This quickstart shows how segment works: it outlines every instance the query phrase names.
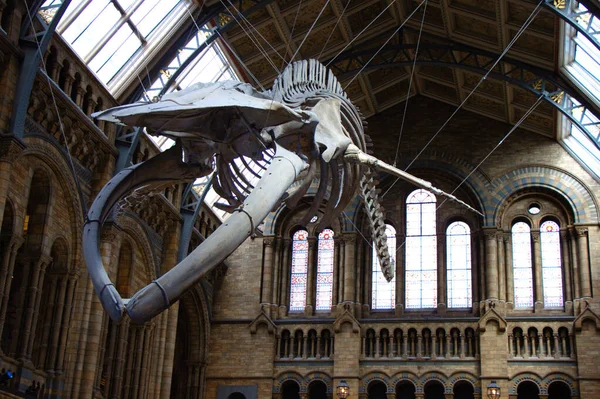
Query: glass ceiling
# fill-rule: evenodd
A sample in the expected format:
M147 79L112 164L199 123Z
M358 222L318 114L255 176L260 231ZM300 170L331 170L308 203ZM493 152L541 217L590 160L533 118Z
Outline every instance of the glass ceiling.
M586 9L584 5L573 2L574 10L578 16L577 24L597 42L594 43L570 25L562 22L564 31L563 56L561 72L583 92L592 104L600 109L600 50L597 46L600 41L600 20ZM561 123L558 128L562 130L562 142L572 154L582 162L596 177L600 179L600 150L597 143L600 142L600 134L599 119L570 96L568 100L568 107L574 107L573 115L581 125L587 129L587 133L583 132L577 125L560 114Z
M119 85L128 80L140 70L145 72L144 58L156 53L156 49L163 43L167 42L168 36L174 33L183 20L191 19L196 6L190 2L182 0L163 1L155 0L72 0L58 28L59 33L104 85L114 94L120 89ZM197 82L205 83L226 80L240 80L215 40L202 52L172 81L172 73L180 67L209 36L211 26L202 26L191 36L186 44L177 54L150 87L146 88L140 101L149 101L160 93L168 85L166 92L183 89ZM210 188L204 200L222 220L229 214L214 207L214 202L224 202L214 190ZM163 151L171 147L175 142L165 137L147 136ZM240 161L236 164L250 183L254 184L258 178ZM194 190L200 195L209 177L200 179L194 183ZM52 5L56 0L47 0L44 6ZM141 83L143 76L138 75L136 81ZM253 165L250 161L245 165Z
M183 0L73 0L57 29L59 33L111 92L116 95L126 83L141 82L146 73L146 59L160 53L163 44L168 42L168 36L177 32L178 27L189 20L197 6L191 2ZM166 92L183 89L197 82L211 82L225 80L239 80L238 76L228 61L217 40L212 43L173 80L173 74L211 34L211 26L197 26L196 33L178 53L151 86L146 88L140 101L149 101L168 86ZM563 56L561 72L579 88L600 109L600 51L597 46L573 27L561 21L564 28ZM560 142L593 173L600 179L600 151L597 144L600 140L600 131L597 118L585 107L581 107L570 95L567 100L573 108L573 116L588 132L583 131L567 117L559 115ZM583 5L571 2L579 16L577 23L595 39L600 42L600 20L587 11ZM169 148L174 142L163 137L150 137L161 150ZM252 184L257 180L256 175L247 169L244 164L238 164L240 169ZM212 206L220 197L211 189L205 200ZM195 183L197 192L206 184L207 179L202 179ZM213 208L221 218L229 214ZM47 0L43 6L52 5L57 0Z

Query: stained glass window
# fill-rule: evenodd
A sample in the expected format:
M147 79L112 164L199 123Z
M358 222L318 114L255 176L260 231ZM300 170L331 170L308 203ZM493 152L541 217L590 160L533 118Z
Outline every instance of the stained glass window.
M471 239L469 226L463 222L454 222L448 226L446 233L447 237L447 278L448 306L451 308L466 308L472 306L472 290L471 267Z
M514 305L516 308L533 307L533 290L532 267L531 239L530 232L530 226L524 222L516 222L512 228L513 269L514 279Z
M381 270L379 260L375 248L373 248L372 277L372 309L391 309L395 308L395 303L396 279L395 277L388 283ZM395 265L396 255L396 230L390 225L386 224L386 231L387 243L390 255Z
M293 235L292 244L292 265L290 291L290 311L293 312L304 311L306 304L307 276L308 266L308 232L304 230L299 230Z
M406 272L406 308L433 308L437 306L437 249L436 226L436 200L434 195L423 189L414 191L408 196L407 203Z
M545 221L540 228L540 234L542 261L542 275L544 299L544 307L563 307L562 273L561 266L560 237L559 225L552 221Z
M318 260L317 271L316 294L316 311L325 310L330 311L332 306L332 297L334 257L334 232L329 229L325 229L318 235Z

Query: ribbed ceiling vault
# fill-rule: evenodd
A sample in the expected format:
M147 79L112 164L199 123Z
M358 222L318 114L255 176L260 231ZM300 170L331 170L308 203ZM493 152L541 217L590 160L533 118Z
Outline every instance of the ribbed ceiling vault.
M327 63L354 39L345 52L365 48L377 48L386 41L395 30L421 2L412 0L349 0L302 0L276 0L263 9L251 15L247 20L253 27L236 25L223 36L245 65L237 66L250 82L248 70L266 87L270 87L277 73L273 65L280 70L297 50L296 59L318 58ZM452 44L464 45L498 54L503 51L537 5L525 0L428 0L421 41L422 48L436 44ZM408 90L411 65L399 67L384 67L364 70L347 88L348 93L366 116L371 116L405 100ZM559 45L559 19L547 9L543 9L505 57L543 69L550 75L558 69ZM501 121L514 124L536 100L535 95L522 88L501 80L487 78L463 108ZM418 94L457 106L479 81L482 75L469 70L441 65L417 65L410 96ZM549 103L542 103L523 124L523 128L551 137L556 137L556 111ZM416 44L423 14L421 7L388 44ZM356 39L354 38L380 14L379 18ZM499 72L506 71L511 65L499 63ZM310 34L305 36L323 8L322 13ZM408 49L408 58L412 59L415 49ZM341 80L344 86L351 80L349 76Z

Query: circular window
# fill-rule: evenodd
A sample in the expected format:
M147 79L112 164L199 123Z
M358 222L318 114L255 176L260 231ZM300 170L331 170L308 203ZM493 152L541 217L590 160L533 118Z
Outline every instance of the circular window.
M540 213L541 209L540 205L536 203L531 203L528 208L528 212L533 215L536 215Z

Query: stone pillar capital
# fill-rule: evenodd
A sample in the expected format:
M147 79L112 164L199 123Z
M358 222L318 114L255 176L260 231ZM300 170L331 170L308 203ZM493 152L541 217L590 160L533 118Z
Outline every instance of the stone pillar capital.
M273 237L263 238L263 243L265 247L272 247L275 243L275 238Z
M17 159L26 146L22 140L15 136L11 134L5 135L0 133L0 161L12 163L13 161Z

